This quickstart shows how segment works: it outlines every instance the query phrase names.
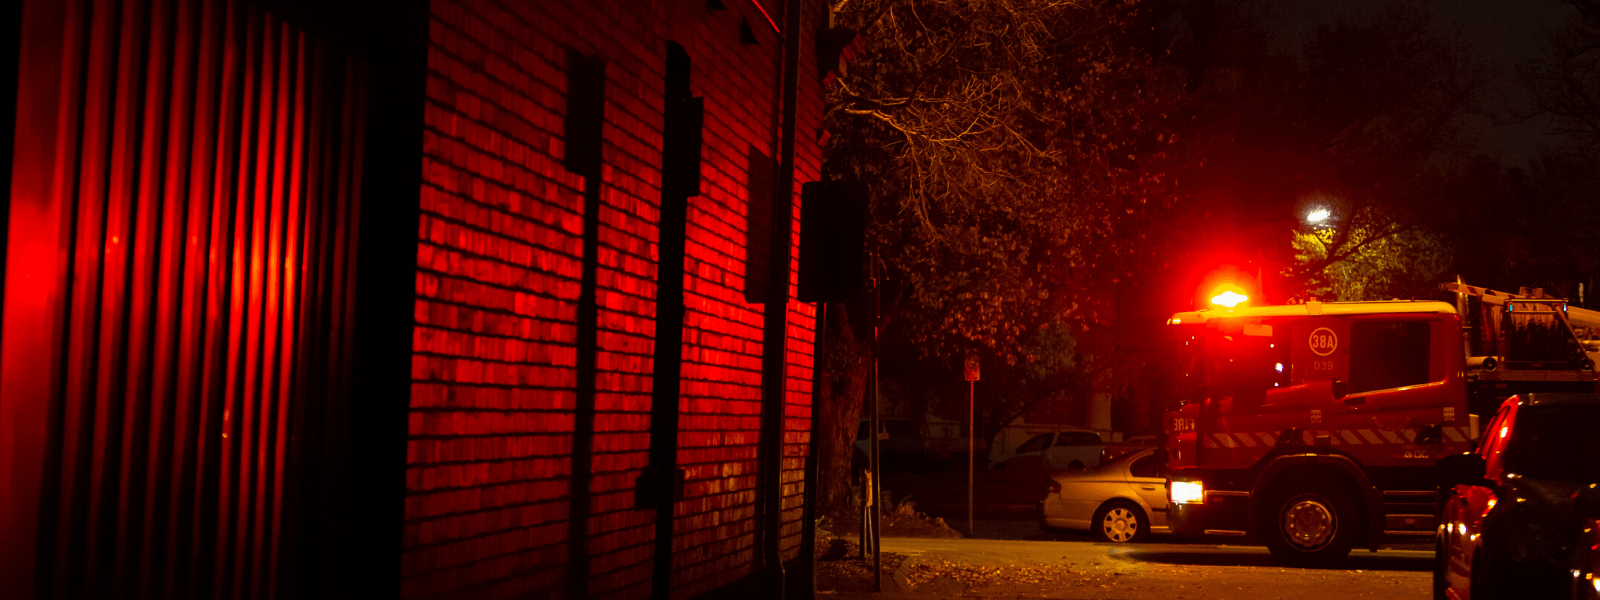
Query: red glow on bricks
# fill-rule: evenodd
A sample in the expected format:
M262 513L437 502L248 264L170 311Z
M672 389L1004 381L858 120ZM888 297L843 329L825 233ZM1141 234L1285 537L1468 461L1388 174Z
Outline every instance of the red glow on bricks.
M633 481L647 462L656 289L664 39L699 20L673 26L664 15L644 14L625 2L566 4L435 0L431 25L414 352L405 557L406 595L421 598L468 589L492 589L494 595L564 590L566 499L572 423L577 299L582 261L582 180L561 167L565 44L605 59L607 76L597 280L598 319L589 591L598 596L638 596L649 591L653 513L633 508ZM685 350L680 395L679 463L689 474L676 522L675 589L688 596L719 588L753 571L762 309L743 299L746 179L744 158L753 144L773 157L774 90L749 83L778 81L777 45L746 47L734 35L678 38L695 60L694 94L706 98L704 194L690 199L685 284ZM783 547L787 558L798 549L802 471L809 428L812 307L791 302L769 308L788 311L789 348L784 433ZM821 90L814 73L802 72L802 131L820 127ZM820 168L820 148L809 141L797 149L799 181L814 180ZM713 13L714 25L737 23L737 15Z

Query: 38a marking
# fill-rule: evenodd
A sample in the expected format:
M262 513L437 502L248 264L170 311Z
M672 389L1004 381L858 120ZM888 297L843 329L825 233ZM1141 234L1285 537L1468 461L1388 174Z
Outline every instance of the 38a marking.
M1309 346L1313 353L1319 356L1328 356L1338 349L1338 339L1336 334L1330 329L1326 327L1319 327L1311 332L1308 338Z

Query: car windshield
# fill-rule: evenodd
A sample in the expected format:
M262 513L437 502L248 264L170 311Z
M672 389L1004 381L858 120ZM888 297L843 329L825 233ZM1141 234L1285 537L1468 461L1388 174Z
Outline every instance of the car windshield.
M1504 465L1507 470L1529 478L1573 482L1591 482L1600 480L1600 430L1600 406L1544 405L1523 407L1516 418L1513 432L1503 456Z

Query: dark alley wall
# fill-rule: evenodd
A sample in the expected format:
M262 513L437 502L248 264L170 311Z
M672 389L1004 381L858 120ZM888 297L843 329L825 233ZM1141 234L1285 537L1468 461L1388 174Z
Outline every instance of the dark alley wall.
M752 210L770 213L779 143L782 41L761 9L781 24L784 7L774 0L729 0L721 11L700 0L562 3L520 1L436 0L430 27L425 139L407 487L404 566L407 597L542 595L566 592L575 573L589 573L588 592L598 597L641 597L651 590L655 510L636 502L637 483L650 458L651 430L657 277L682 277L685 303L677 464L687 472L683 498L674 508L672 588L684 597L712 590L757 572L759 511L757 449L762 408L763 305L746 300ZM668 42L680 44L690 59L689 92L704 104L699 193L688 198L686 259L682 265L659 265ZM787 301L787 377L783 449L783 554L790 559L798 549L802 470L809 424L812 306ZM604 77L599 180L571 170L581 143L564 137L575 117L568 84L584 75ZM821 93L808 39L821 16L814 5L804 19L797 181L817 178ZM593 350L585 349L585 232L594 250ZM574 472L591 477L586 490L570 488ZM584 368L593 368L594 390L584 389Z
M814 305L794 302L800 185L819 177L823 94L812 41L827 19L822 0L679 0L567 2L540 0L27 0L17 77L15 154L7 212L0 397L0 580L20 598L208 597L611 598L724 596L773 591L779 566L799 558L811 410ZM797 100L785 110L785 80L798 80ZM796 32L781 31L798 9Z

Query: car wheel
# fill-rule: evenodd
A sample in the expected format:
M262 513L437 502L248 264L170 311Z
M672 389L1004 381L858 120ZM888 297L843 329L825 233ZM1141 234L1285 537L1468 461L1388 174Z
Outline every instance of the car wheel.
M1082 462L1077 460L1074 460L1066 467L1070 470L1082 470L1086 467Z
M1276 486L1268 495L1258 519L1267 547L1279 560L1296 566L1325 566L1338 562L1347 556L1353 544L1360 526L1355 506L1345 491L1335 483L1322 480L1303 479Z
M1140 507L1133 503L1123 500L1115 500L1102 505L1095 515L1091 523L1091 530L1095 538L1101 542L1118 543L1133 543L1142 542L1149 535L1149 520Z
M1475 555L1471 565L1471 569L1469 581L1469 597L1474 600L1492 600L1502 597L1493 578L1492 570L1483 559L1481 553Z

